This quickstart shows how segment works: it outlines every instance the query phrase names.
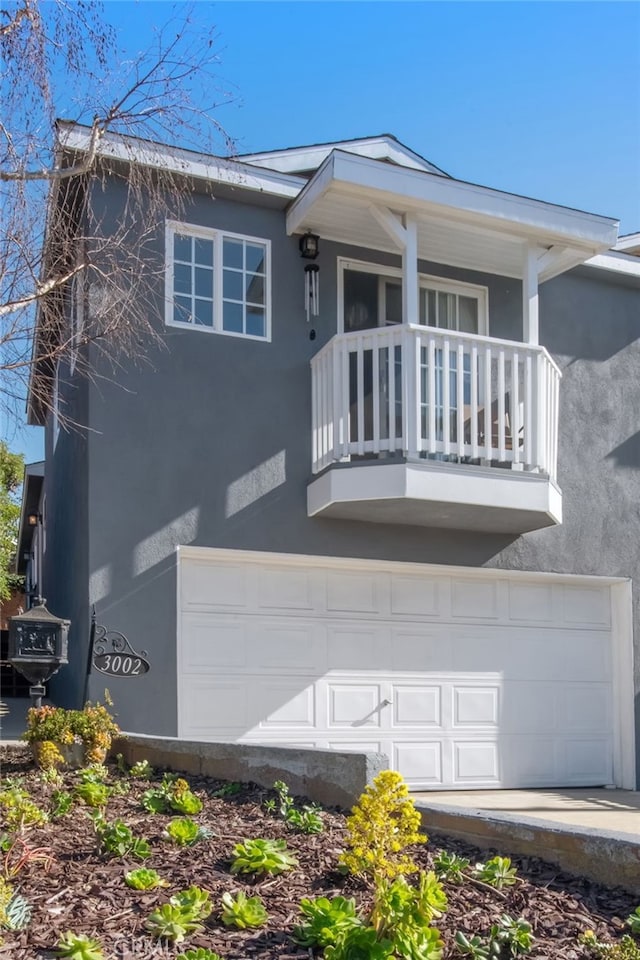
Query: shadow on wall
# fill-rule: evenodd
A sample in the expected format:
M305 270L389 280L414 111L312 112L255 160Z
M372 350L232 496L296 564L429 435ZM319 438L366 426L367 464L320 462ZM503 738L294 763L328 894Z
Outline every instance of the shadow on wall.
M605 459L610 459L615 461L616 465L622 468L630 468L637 469L640 465L640 430L608 453Z

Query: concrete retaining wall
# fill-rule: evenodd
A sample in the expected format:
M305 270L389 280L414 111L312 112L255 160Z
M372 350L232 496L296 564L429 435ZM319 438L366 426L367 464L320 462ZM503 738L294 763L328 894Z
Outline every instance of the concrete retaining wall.
M534 856L556 865L570 873L612 886L620 885L631 893L640 895L640 837L629 834L604 833L587 827L573 827L566 824L555 826L548 821L505 814L494 816L478 810L447 807L417 802L416 806L421 812L423 826L427 833L441 833L470 842L482 848L495 848L505 854Z
M189 774L202 775L230 781L253 782L271 789L275 780L281 779L285 781L294 795L301 795L324 805L350 808L373 778L388 766L387 757L377 753L357 753L230 743L212 743L128 734L126 739L115 741L112 748L112 754L121 753L129 765L146 758L151 765Z

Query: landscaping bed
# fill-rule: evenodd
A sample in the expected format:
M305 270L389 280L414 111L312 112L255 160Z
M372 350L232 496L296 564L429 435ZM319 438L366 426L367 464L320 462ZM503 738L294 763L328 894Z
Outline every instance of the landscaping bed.
M140 805L143 794L161 784L161 772L156 771L152 780L131 778L110 765L107 785L113 788L104 813L108 822L119 818L151 845L151 855L143 861L127 854L123 858L102 853L87 807L77 802L64 814L23 832L28 848L39 848L52 857L50 865L35 858L20 871L13 882L32 907L32 920L23 931L4 930L0 958L35 960L51 957L59 937L67 931L97 937L108 960L172 958L189 948L206 947L231 960L290 960L313 956L309 948L296 945L292 930L300 921L299 904L302 897L354 897L361 909L371 902L371 890L365 882L340 873L338 859L345 846L345 816L337 810L322 810L323 833L299 833L264 805L275 797L273 792L248 784L228 789L224 782L193 776L187 778L191 789L204 805L193 818L207 835L192 846L177 846L162 835L175 813L151 813ZM444 884L448 900L448 911L434 921L444 940L446 960L460 956L454 940L457 931L484 936L503 913L530 923L534 939L529 956L535 960L577 960L594 956L577 938L589 928L602 940L619 941L628 930L623 923L639 904L625 892L567 876L541 860L512 858L518 875L515 884L497 890L476 880ZM213 909L202 932L189 936L182 944L172 945L152 937L144 926L149 914L172 895L195 885L209 892ZM294 871L259 880L229 872L233 848L241 840L259 838L283 840L299 862ZM19 782L37 805L50 813L54 790L71 791L81 780L76 772L63 772L64 783L47 782L33 765L28 748L0 751L3 787ZM224 926L220 920L220 898L229 891L260 897L269 916L266 926L246 931ZM421 870L433 870L434 857L443 849L467 858L473 864L493 856L456 840L432 836L428 843L411 848L411 855ZM123 880L126 872L142 866L155 869L169 886L150 890L131 890ZM508 849L495 852L508 857Z

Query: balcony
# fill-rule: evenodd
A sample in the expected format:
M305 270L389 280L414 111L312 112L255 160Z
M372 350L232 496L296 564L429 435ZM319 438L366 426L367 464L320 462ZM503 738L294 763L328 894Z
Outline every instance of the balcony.
M335 336L312 360L312 471L315 476L308 488L308 514L314 516L517 534L562 522L562 497L556 483L559 370L544 347L411 324L402 324Z

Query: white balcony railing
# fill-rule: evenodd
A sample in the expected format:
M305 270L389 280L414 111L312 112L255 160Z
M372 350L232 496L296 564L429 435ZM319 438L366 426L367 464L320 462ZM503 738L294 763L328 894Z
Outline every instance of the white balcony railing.
M557 457L558 393L561 372L543 347L414 325L399 325L334 336L312 359L312 389L313 473L317 473L333 462L390 455L506 467L545 474L555 481Z

